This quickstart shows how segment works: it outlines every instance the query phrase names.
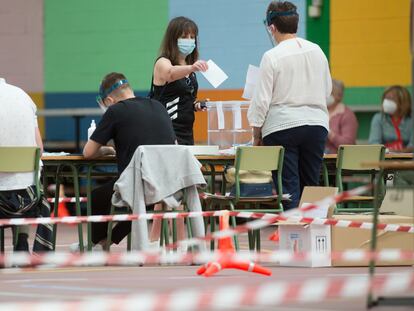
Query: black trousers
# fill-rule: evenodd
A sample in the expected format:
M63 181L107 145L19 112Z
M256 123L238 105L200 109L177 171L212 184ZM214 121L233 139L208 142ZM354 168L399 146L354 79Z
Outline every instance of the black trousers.
M298 206L304 186L317 186L319 182L320 171L323 159L325 144L328 132L323 126L310 126L306 125L285 130L275 132L268 135L263 138L263 144L267 146L281 145L285 148L284 160L282 174L282 184L283 193L288 193L292 195L290 202L284 203L284 209L287 210ZM277 176L273 173L273 180L277 185Z
M111 205L111 200L113 192L113 187L117 179L114 179L97 188L94 189L91 194L91 215L107 215L110 213ZM118 222L114 227L112 231L112 243L118 244L125 237L126 237L131 230L131 222L122 221L124 222ZM107 238L107 234L108 222L92 222L92 241L95 245L102 240Z

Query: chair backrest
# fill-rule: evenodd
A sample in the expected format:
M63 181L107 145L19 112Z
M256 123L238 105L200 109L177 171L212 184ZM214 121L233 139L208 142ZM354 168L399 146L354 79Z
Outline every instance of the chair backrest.
M40 154L40 148L36 147L32 147L20 146L16 147L2 146L0 148L0 172L7 173L13 173L34 172L34 184L37 185L38 183L39 166Z
M337 164L337 168L345 170L365 171L370 170L379 170L379 166L363 167L361 165L362 162L377 162L383 160L385 156L385 147L382 145L340 145L338 149Z
M244 146L246 147L238 147L236 152L235 165L235 177L236 199L237 201L240 197L240 179L239 172L240 170L257 171L277 171L277 180L276 189L278 194L282 195L282 178L281 180L284 155L284 148L281 146L258 146L250 147ZM278 206L281 206L281 195L278 199Z
M236 172L239 170L259 170L263 171L278 170L283 162L284 150L283 146L256 146L252 147L238 147L237 149L235 163Z

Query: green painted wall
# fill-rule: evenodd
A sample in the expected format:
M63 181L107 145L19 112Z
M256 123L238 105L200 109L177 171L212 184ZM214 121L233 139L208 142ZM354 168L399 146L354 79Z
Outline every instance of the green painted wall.
M116 1L100 0L45 0L45 92L85 92L96 91L101 78L107 73L113 71L123 72L129 79L134 89L141 90L149 89L152 69L168 19L168 0L120 0Z
M322 7L321 12L321 16L318 18L312 18L308 16L306 22L306 39L318 44L322 48L329 61L330 57L329 39L330 33L330 0L325 0ZM307 0L307 8L312 4L312 0Z

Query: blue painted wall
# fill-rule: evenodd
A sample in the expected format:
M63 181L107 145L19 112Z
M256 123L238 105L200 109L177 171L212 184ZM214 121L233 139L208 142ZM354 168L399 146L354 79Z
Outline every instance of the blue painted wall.
M263 53L272 47L263 22L269 0L178 0L170 0L169 15L170 19L177 16L185 16L194 20L199 27L200 49L201 58L206 60L212 59L226 72L229 77L219 88L226 89L239 89L244 87L246 73L248 64L259 65ZM300 23L298 31L299 36L305 38L306 30L306 0L294 0L293 3L297 6L300 17ZM211 89L212 87L204 78L200 77L199 81L201 89Z

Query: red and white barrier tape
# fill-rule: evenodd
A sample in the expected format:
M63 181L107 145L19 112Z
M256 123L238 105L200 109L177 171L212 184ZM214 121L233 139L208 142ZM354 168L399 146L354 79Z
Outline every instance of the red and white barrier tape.
M302 223L334 226L341 227L347 227L367 229L372 229L373 223L355 221L315 218L296 216L287 217L282 215L277 215L268 213L246 212L235 212L222 210L220 211L190 212L174 213L176 212L163 213L133 214L105 215L83 216L72 216L52 218L48 217L40 218L24 218L0 219L0 227L4 226L17 225L55 224L72 224L92 222L125 221L134 221L140 219L152 220L157 219L171 219L193 217L216 217L221 216L225 213L230 213L228 215L243 218L256 218L257 220L233 228L228 230L215 232L211 237L202 238L208 240L230 236L239 233L254 229L260 229L278 221L286 221L298 223ZM407 225L385 224L380 223L376 226L380 230L394 232L401 232L414 233L414 226Z
M15 253L0 255L0 266L7 268L19 266L22 267L35 267L44 265L57 267L102 266L137 266L141 264L201 264L216 261L223 256L223 253L217 252L188 253L184 252L137 252L116 253L101 252L85 253L61 253L57 252L32 255L25 253ZM340 260L350 262L355 262L372 260L392 262L405 260L414 262L414 252L395 249L386 249L375 252L372 252L359 249L352 249L341 252L323 253L300 252L294 253L287 250L282 250L258 253L254 252L230 253L225 254L229 259L237 261L251 261L259 263L302 262L312 260Z
M378 295L387 295L408 292L414 288L414 273L398 272L375 277L371 282L368 276L351 276L340 278L320 278L288 282L267 282L254 286L233 285L221 286L216 286L208 288L191 288L175 290L161 293L149 292L131 295L113 296L94 296L78 301L63 301L8 303L0 304L0 309L9 311L26 309L47 310L83 310L87 311L94 310L194 310L207 309L211 310L218 309L237 309L243 306L251 306L260 307L280 305L293 302L304 303L319 302L334 298L349 299L366 296L370 289Z
M76 203L76 197L62 197L58 199L59 204L60 203ZM87 197L79 197L79 202L87 202ZM53 203L56 201L55 198L47 198L48 202Z

